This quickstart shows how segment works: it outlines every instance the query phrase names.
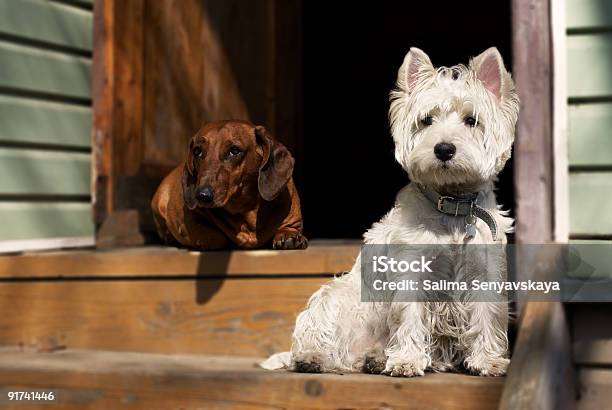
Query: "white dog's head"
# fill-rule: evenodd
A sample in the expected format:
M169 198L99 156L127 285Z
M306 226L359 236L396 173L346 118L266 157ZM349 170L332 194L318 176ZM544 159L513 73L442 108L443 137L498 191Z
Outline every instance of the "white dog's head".
M503 168L511 153L519 107L519 102L511 76L506 70L501 56L496 48L490 48L471 60L468 67L462 65L434 68L428 56L421 49L411 48L398 72L397 89L391 92L390 124L395 144L395 157L408 173L411 180L443 191L447 188L473 189L494 178Z

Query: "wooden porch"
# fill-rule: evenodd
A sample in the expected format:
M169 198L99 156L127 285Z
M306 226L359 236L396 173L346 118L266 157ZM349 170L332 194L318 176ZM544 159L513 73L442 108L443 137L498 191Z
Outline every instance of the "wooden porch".
M512 325L518 333L508 376L501 378L487 378L462 374L426 374L424 378L402 379L370 375L315 375L258 369L255 363L273 353L288 350L295 317L319 285L351 267L359 250L359 242L315 241L307 251L243 251L202 253L164 247L143 247L102 250L74 250L0 256L0 312L0 384L4 391L41 390L57 392L57 404L66 409L151 408L336 408L477 409L556 408L563 402L565 407L596 408L609 393L605 370L589 367L574 374L574 366L609 362L611 350L605 334L581 331L587 311L569 314L561 304L527 302L520 323ZM46 403L2 403L10 408L45 408ZM575 403L574 383L586 393ZM581 337L570 340L570 332L579 332Z

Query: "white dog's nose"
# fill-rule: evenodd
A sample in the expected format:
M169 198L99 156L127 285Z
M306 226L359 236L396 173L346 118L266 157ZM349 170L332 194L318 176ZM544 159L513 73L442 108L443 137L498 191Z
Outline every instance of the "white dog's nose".
M434 146L434 152L437 158L444 162L448 161L455 155L456 149L455 145L451 143L439 143Z

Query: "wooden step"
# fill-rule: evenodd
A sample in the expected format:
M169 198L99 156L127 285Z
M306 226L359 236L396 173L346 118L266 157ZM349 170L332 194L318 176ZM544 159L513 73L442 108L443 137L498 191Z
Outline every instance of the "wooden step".
M25 346L47 351L65 348L73 348L160 353L194 353L249 356L263 356L288 349L296 315L304 308L309 297L336 273L350 268L359 250L359 244L315 243L304 251L272 251L194 252L165 247L144 247L132 249L71 251L0 256L0 345Z
M354 374L335 375L327 374L318 375L264 370L255 365L262 359L213 356L173 355L77 350L71 349L49 353L23 351L13 348L0 348L0 407L12 409L47 409L51 408L74 409L227 409L292 408L329 409L349 408L370 409L453 409L473 410L496 409L505 379L480 377L461 374L428 374L424 377L408 379L376 375ZM44 403L27 405L7 401L6 391L54 391L56 398L55 407Z

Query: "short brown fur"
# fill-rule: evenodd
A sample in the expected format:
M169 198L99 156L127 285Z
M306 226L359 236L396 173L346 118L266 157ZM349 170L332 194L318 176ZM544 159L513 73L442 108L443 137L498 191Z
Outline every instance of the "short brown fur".
M173 170L162 182L155 195L151 204L159 234L167 242L197 249L220 249L235 246L247 249L266 247L271 244L276 249L302 249L307 247L307 240L302 234L303 227L299 197L292 179L294 159L282 144L272 138L265 128L246 121L231 120L212 122L202 127L191 140L186 161ZM203 190L207 190L208 196L203 195Z

